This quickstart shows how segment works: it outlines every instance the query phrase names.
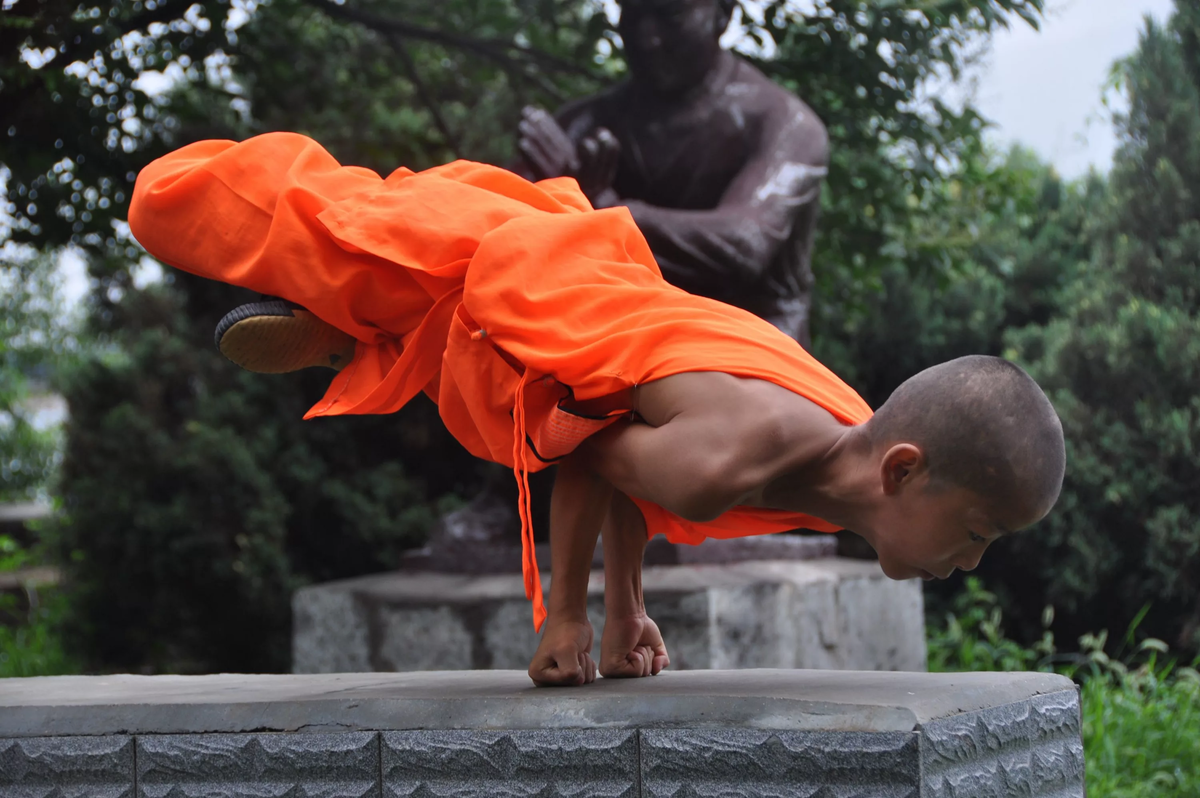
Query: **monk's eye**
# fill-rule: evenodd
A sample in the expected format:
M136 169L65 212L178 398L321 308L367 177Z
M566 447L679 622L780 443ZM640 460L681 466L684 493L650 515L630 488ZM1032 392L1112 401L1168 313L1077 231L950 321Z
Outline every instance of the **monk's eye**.
M981 543L985 541L985 538L972 532L969 532L969 536L971 541L975 543Z

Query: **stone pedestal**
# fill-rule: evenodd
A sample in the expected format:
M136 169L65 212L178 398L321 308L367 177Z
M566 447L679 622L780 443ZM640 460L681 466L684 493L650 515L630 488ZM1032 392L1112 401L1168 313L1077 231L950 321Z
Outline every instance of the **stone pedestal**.
M603 680L582 688L538 689L520 672L393 674L50 677L0 680L0 796L67 796L114 798L277 796L356 798L535 796L539 798L681 798L697 796L928 798L1028 796L1050 798L1084 798L1084 772L1078 693L1070 680L1050 674L923 674L764 670L673 673L638 680Z
M659 624L671 655L671 669L800 668L921 671L925 669L925 640L921 583L888 581L876 562L829 558L806 561L763 561L728 564L646 567L643 580L647 612ZM537 645L530 609L519 574L465 575L405 571L305 587L294 595L293 671L299 673L489 669L525 669ZM602 572L594 571L589 588L589 613L598 634L603 625Z

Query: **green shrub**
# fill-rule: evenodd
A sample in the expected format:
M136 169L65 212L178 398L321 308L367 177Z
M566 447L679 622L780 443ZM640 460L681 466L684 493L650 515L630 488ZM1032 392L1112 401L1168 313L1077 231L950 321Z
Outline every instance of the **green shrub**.
M1061 613L1055 630L1070 638L1107 624L1123 626L1147 603L1154 604L1142 630L1190 653L1200 650L1200 354L1200 193L1200 60L1193 41L1200 26L1200 6L1180 3L1169 26L1148 22L1137 52L1121 67L1131 109L1118 127L1121 143L1110 178L1111 198L1096 234L1094 254L1079 279L1061 294L1061 311L1046 323L1008 332L1008 355L1026 364L1054 402L1063 421L1068 447L1067 479L1058 506L1036 532L1005 541L986 557L979 573L1005 595L1025 637L1041 606L1052 603Z
M1026 648L1006 637L996 596L983 588L981 580L971 577L953 601L953 610L940 619L930 618L927 637L930 671L1001 670L1053 670L1081 681L1081 703L1088 792L1094 798L1191 798L1200 794L1200 675L1194 662L1191 667L1178 667L1175 661L1165 657L1168 647L1156 638L1137 639L1137 632L1147 616L1148 607L1137 614L1123 638L1111 647L1106 632L1081 636L1078 653L1059 653L1048 629L1035 647ZM1044 627L1053 621L1053 611L1043 610Z
M0 593L0 677L59 675L78 672L78 664L68 655L63 646L63 622L67 609L65 596L59 591L52 589L46 591L33 591L27 594L29 606L24 608L13 593ZM12 572L32 564L34 559L29 551L20 547L10 535L0 535L0 573Z

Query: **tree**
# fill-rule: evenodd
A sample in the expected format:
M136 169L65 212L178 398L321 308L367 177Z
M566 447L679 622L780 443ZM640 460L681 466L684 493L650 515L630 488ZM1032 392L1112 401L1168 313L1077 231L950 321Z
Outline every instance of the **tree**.
M1200 198L1194 188L1200 181L1200 9L1193 3L1177 3L1173 19L1164 27L1148 19L1137 52L1119 67L1131 109L1118 123L1120 145L1111 175L1111 197L1103 214L1093 254L1081 275L1063 292L1061 315L1006 335L1010 354L1024 363L1047 390L1061 415L1068 440L1068 473L1060 505L1035 534L1014 539L985 564L983 573L1003 575L1007 597L1031 631L1043 604L1056 605L1059 632L1074 635L1095 627L1122 628L1147 603L1154 605L1140 630L1194 651L1200 644L1200 400L1196 388L1200 383Z

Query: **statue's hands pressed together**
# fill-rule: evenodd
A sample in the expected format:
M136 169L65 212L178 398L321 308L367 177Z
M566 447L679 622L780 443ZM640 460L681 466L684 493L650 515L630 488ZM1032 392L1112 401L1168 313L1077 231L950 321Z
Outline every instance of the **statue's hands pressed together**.
M611 207L619 202L619 197L613 189L621 150L619 140L607 129L599 126L580 142L580 170L576 176L582 190L595 208Z
M527 107L522 110L522 119L519 125L519 135L518 148L534 172L534 177L539 180L562 176L577 176L581 165L576 146L552 115L539 108Z
M519 130L518 147L537 180L563 176L574 177L595 207L610 207L619 200L612 188L619 162L620 144L616 137L606 128L596 128L576 145L553 116L540 108L527 107L523 110Z

